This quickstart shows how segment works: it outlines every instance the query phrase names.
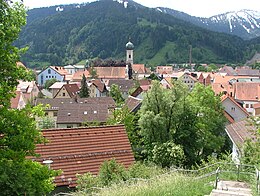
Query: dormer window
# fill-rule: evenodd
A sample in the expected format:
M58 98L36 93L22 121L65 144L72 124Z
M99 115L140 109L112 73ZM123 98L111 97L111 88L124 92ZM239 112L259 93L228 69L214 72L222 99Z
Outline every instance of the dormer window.
M84 115L87 115L89 113L86 111L84 111Z
M97 111L94 111L94 114L97 114Z
M68 116L71 116L71 113L68 113Z

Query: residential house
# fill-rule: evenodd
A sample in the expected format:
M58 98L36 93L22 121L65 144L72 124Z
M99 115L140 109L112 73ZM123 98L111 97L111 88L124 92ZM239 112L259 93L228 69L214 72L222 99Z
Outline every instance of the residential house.
M67 83L65 82L55 82L54 84L49 87L50 92L52 93L52 97L54 97L57 93L63 86L63 85Z
M142 99L137 98L132 96L129 96L126 101L125 104L125 105L129 110L131 112L136 113L140 108L142 103Z
M225 65L225 66L220 69L219 72L220 73L225 73L229 76L236 76L237 74L235 70L230 66Z
M108 80L107 84L107 88L110 90L111 85L114 84L118 86L124 98L127 98L129 94L129 90L134 88L135 86L136 81L132 80L125 80L115 79L112 79Z
M35 104L37 105L41 104L50 106L44 110L46 115L47 116L55 121L55 127L64 128L71 127L78 127L88 123L97 123L101 124L107 121L108 118L113 112L116 107L115 101L110 97L86 98L80 98L74 97L76 98L68 98L46 99L37 99Z
M173 67L171 66L157 66L156 69L156 73L160 75L171 74L173 73Z
M24 97L22 92L20 91L16 91L15 93L15 97L11 99L11 108L14 109L21 109L25 107L26 105L26 101Z
M37 86L35 81L22 81L20 80L16 90L22 92L23 94L24 99L26 103L34 101L35 99L38 95L40 91L39 90L38 86Z
M108 91L105 84L101 81L103 80L97 79L93 80L90 81L89 89L90 97L104 97L108 96Z
M61 129L42 130L43 137L49 141L43 144L37 144L35 152L41 156L39 157L27 157L42 164L48 160L51 161L50 168L56 170L61 170L62 172L59 176L55 177L54 182L57 187L65 186L76 187L77 174L84 174L89 172L96 176L99 173L100 167L103 162L114 158L118 162L122 164L127 168L135 162L134 157L128 137L124 125L120 125L116 126L111 126L83 128Z
M259 103L260 103L259 99L260 97L260 83L250 82L237 82L233 84L234 92L234 99L239 103L251 114L253 114L254 108L253 110L253 105Z
M57 66L49 66L49 67L43 70L38 74L37 78L37 82L39 86L44 86L45 82L48 80L52 79L56 79L58 81L65 81L66 79L66 75L68 75L68 72L63 68L65 67Z
M54 97L55 98L72 98L76 97L80 89L79 88L77 84L64 84L57 93Z
M173 85L172 82L172 78L164 77L160 82L160 83L164 89L171 89Z
M211 81L212 81L211 77L211 73L200 73L197 79L199 83L203 84L205 86L211 85Z
M231 97L227 94L221 97L221 103L224 108L225 112L225 115L231 124L232 123L237 122L246 119L250 114L248 112Z
M249 119L245 119L245 120L240 121L227 125L225 129L227 134L229 137L232 143L232 160L236 163L240 163L240 159L243 151L243 146L246 140L249 139L254 139L254 131L257 129L250 123Z
M143 99L144 95L144 93L145 93L149 90L151 89L152 85L141 85L130 95L132 96L139 99Z
M183 73L185 74L178 79L180 80L185 84L187 85L190 90L192 90L194 87L196 82L198 82L198 80L189 73L187 72L185 73Z
M64 68L68 73L72 75L79 71L84 72L85 70L85 66L83 65L66 65L68 66L64 66Z
M146 68L144 64L133 64L132 67L133 74L133 78L137 79L137 80L145 78L150 76L151 72L152 71L148 68Z

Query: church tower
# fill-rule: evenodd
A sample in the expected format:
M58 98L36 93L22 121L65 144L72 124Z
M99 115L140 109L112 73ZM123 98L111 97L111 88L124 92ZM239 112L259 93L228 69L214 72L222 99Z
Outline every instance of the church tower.
M133 43L130 42L130 39L129 41L126 45L126 78L131 79L132 79L132 73L133 57L133 53L134 47Z

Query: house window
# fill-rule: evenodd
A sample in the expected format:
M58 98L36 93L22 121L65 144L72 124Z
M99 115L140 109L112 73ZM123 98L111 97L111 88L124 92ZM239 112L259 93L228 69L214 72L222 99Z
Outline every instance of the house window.
M71 125L67 125L67 128L73 128L73 126Z
M246 104L245 107L248 108L249 108L249 104Z
M57 116L57 112L56 110L53 114L54 118L55 117Z
M131 55L129 55L129 58L131 58Z
M51 70L49 68L48 70L48 74L51 74Z
M64 93L62 93L62 96L66 96L66 94Z
M253 104L250 104L250 108L253 108Z
M231 110L234 111L235 111L235 107L231 107Z
M45 77L48 78L48 76Z

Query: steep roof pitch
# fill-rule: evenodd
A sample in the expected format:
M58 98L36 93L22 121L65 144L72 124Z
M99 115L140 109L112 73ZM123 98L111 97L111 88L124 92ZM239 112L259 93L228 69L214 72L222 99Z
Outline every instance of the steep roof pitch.
M61 75L66 75L69 73L63 68L65 67L59 66L50 66L50 68L51 68L57 72Z
M238 107L241 111L245 113L246 116L250 116L250 115L245 108L244 108L240 105L231 97L227 94L228 95L223 95L221 98L221 102L223 102L227 99L228 99Z
M226 131L231 140L235 143L237 147L241 147L247 139L253 139L254 137L254 132L256 129L254 126L253 127L247 118L246 120L244 120L230 124L226 126Z
M96 86L97 89L102 93L102 92L106 92L107 90L105 85L101 80L97 79L93 80L90 82L95 86Z
M14 109L19 109L24 108L26 104L24 100L23 93L19 91L16 91L15 94L15 98L14 96L11 100L11 108Z
M129 96L127 99L125 104L130 111L131 112L135 112L140 108L142 100L132 96Z
M133 73L143 74L147 74L148 72L148 74L152 72L151 71L148 67L147 69L144 64L134 64L132 65Z
M45 160L52 160L51 168L55 170L61 169L63 172L60 176L56 177L54 182L58 186L65 186L76 187L76 174L83 174L87 172L90 172L96 175L99 171L100 165L106 160L114 158L120 163L127 167L134 163L134 157L124 125L119 125L117 126L110 126L86 128L60 129L44 130L42 131L43 135L48 141L48 143L42 144L37 144L35 152L41 155L40 158L30 157L32 159L41 163Z
M72 98L78 94L76 93L80 90L77 84L64 84L54 97L55 98L59 93L63 87L64 87L67 92L71 98Z

